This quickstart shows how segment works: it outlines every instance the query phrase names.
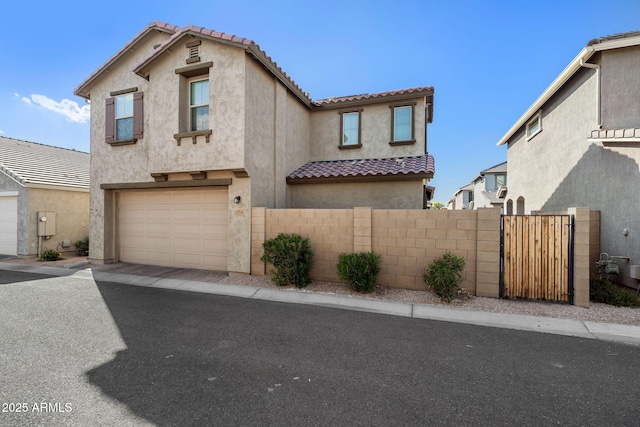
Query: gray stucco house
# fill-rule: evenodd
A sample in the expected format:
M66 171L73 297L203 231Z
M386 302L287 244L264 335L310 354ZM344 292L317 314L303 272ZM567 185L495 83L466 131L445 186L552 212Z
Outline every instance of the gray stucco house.
M0 137L0 254L21 256L38 255L44 250L49 249L60 252L75 251L74 242L86 238L89 234L89 173L90 157L87 153L4 137Z
M507 177L507 162L503 162L482 171L468 184L458 189L448 204L448 209L467 209L490 208L503 208L503 198L506 193Z
M427 184L435 173L433 157L427 153L426 127L433 119L434 88L423 87L313 101L254 41L194 26L179 27L155 21L144 29L77 87L75 94L91 101L91 221L90 251L92 262L105 263L121 261L250 273L252 208L349 208L362 205L377 208L423 208L431 191Z
M569 207L587 207L601 212L601 251L611 256L627 256L630 261L620 263L620 273L611 279L635 288L638 282L630 276L630 266L640 264L640 217L637 213L640 202L640 57L640 31L592 39L497 143L507 147L509 181L505 204L505 213L526 214L535 211L552 212L564 210Z

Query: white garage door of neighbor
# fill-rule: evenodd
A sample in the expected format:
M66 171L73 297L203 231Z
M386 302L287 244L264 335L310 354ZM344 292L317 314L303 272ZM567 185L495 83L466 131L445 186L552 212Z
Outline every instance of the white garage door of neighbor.
M0 254L7 255L17 255L17 222L18 218L17 213L17 196L0 196Z
M227 270L228 246L228 208L227 191L226 187L222 189L197 189L128 191L119 193L118 217L119 253L120 261L133 263L213 270Z

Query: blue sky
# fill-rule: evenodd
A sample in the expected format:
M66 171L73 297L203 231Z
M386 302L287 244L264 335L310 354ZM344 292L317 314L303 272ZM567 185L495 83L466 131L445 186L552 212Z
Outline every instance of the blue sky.
M157 20L181 26L192 24L253 39L314 99L425 86L435 87L434 122L428 127L428 150L436 158L435 199L446 203L457 189L472 180L480 171L506 160L506 147L496 147L496 143L527 108L592 38L627 31L640 30L640 1L636 0L553 0L524 1L514 0L447 1L422 0L366 1L308 0L236 1L165 1L144 2L115 0L107 2L37 0L29 3L5 2L0 6L0 135L89 152L89 106L72 93L79 84L151 21Z

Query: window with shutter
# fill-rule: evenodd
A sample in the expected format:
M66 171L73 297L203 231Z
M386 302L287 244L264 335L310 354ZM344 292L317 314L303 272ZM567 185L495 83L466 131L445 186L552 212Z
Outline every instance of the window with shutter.
M139 139L143 138L143 126L144 122L143 105L143 92L132 92L132 90L111 92L112 97L106 99L105 124L105 141L113 145L120 145L133 144Z

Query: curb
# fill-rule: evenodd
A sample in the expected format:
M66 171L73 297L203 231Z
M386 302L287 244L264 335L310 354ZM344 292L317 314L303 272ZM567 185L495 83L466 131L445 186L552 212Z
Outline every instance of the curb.
M44 267L0 262L0 270L36 273L59 277L68 276L88 280L120 283L120 284L203 293L275 302L301 304L420 319L450 322L543 333L614 342L640 346L640 326L615 324L527 315L496 313L420 304L414 304L368 299L349 296L277 289L194 281L157 277L95 271L90 269L72 270L69 265L64 268L54 267Z

